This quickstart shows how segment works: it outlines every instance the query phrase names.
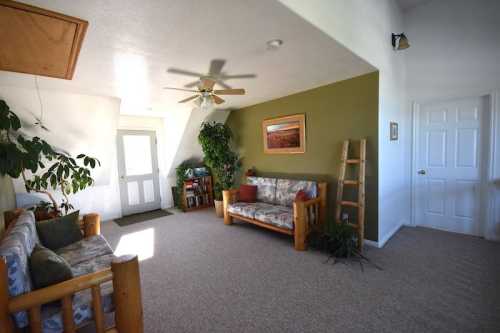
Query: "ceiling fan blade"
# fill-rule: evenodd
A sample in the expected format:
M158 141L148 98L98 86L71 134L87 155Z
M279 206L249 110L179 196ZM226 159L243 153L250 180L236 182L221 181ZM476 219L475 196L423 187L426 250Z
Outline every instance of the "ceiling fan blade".
M200 86L199 86L201 90L212 90L216 82L213 79L209 78L201 78L200 81Z
M258 76L255 74L241 74L239 75L220 75L219 77L222 79L236 79L251 78L255 78Z
M216 83L225 89L232 89L232 87L228 85L221 80L216 80Z
M199 85L200 81L198 80L191 82L183 86L186 88L190 88L197 87Z
M197 93L200 91L196 90L186 89L181 88L169 87L163 87L163 89L175 90L182 91L193 92Z
M190 71L174 68L168 68L167 71L169 73L182 75L198 77L203 76L203 74L198 73Z
M216 95L212 95L213 101L217 104L221 104L225 102L225 100Z
M225 89L223 90L213 90L214 94L223 95L244 95L245 93L245 89Z
M209 73L209 75L216 76L220 74L224 65L225 65L226 60L222 59L213 59L210 64Z
M179 103L184 103L199 97L199 95L194 95L192 96L191 96L178 102Z

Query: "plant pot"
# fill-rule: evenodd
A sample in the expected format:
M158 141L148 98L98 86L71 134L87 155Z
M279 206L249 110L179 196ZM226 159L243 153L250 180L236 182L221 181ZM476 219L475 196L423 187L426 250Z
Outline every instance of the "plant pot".
M223 201L215 200L214 200L216 215L217 217L222 218L223 218L224 215L223 210Z

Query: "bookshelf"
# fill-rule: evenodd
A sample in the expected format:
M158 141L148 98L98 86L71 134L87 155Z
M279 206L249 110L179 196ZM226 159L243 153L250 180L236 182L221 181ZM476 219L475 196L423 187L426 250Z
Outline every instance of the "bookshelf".
M189 179L184 181L183 190L182 206L184 211L191 211L210 207L214 206L213 197L212 176L203 176Z

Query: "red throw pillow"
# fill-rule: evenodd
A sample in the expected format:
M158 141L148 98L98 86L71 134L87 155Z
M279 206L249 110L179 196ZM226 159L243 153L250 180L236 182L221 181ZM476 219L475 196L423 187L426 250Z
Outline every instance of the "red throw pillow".
M295 201L305 201L309 200L307 193L303 190L299 190L296 194Z
M238 201L243 202L253 203L256 202L257 186L255 185L251 185L241 184L239 190L239 194Z

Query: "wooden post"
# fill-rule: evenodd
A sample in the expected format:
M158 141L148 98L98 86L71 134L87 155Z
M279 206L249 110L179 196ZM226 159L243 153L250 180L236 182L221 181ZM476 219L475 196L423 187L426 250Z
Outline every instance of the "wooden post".
M358 201L359 205L358 212L358 248L361 253L363 250L364 233L365 215L365 178L366 166L365 168L366 160L366 139L362 139L360 142L360 159L359 176L358 183L359 181L358 194Z
M64 331L66 333L76 333L74 320L73 316L72 295L67 295L62 298L62 312Z
M7 266L5 260L2 258L0 258L0 332L10 333L14 333L14 327L8 308L9 296L8 285Z
M104 314L102 306L101 297L101 290L99 285L94 285L91 290L92 296L92 303L96 332L99 333L104 333L105 331L104 318Z
M303 251L306 250L306 231L307 229L305 217L305 206L303 202L293 202L294 224L294 248L299 251Z
M16 208L16 209L6 211L2 214L4 214L4 231L6 231L10 224L14 221L20 216L23 211L24 210L20 208Z
M29 309L29 320L30 332L33 333L42 333L41 309L41 308L40 304Z
M85 238L96 235L100 235L100 215L95 213L90 213L92 214L87 214L83 216L84 230L84 234Z
M326 222L327 208L327 183L325 182L321 182L319 183L318 184L318 195L321 201L320 202L319 223L320 227L321 225L324 230L325 220Z
M232 218L229 214L228 210L228 206L231 201L231 197L232 195L231 191L227 190L224 190L223 193L223 204L224 220L224 224L227 225L231 225L232 223Z
M113 280L115 312L115 319L116 329L121 333L143 333L143 315L141 289L139 267L138 259L136 255L127 255L115 259L112 263Z

